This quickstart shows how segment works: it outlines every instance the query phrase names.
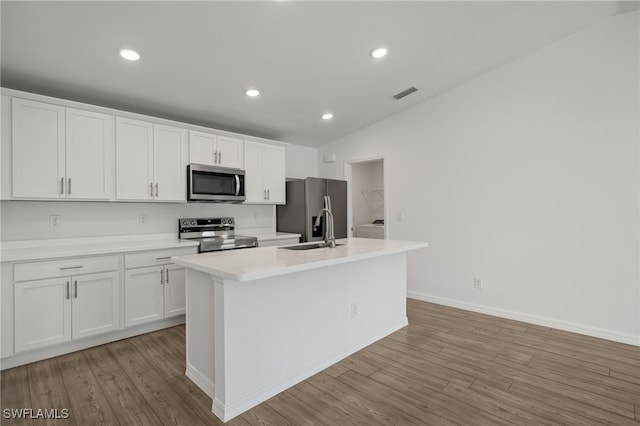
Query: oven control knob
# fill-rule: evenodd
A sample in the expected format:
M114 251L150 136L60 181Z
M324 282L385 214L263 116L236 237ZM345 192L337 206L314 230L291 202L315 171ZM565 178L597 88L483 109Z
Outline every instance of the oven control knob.
M191 226L195 226L197 225L197 221L194 219L195 220L191 220L190 223Z
M181 226L187 226L189 225L189 221L187 220L182 220L181 224L183 225Z

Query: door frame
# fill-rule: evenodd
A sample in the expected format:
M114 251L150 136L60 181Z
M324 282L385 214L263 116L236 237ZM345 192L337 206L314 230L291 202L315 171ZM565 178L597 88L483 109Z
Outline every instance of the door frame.
M347 228L348 232L347 236L350 238L353 237L353 220L352 189L352 168L354 164L371 162L381 160L383 168L383 194L384 210L383 208L385 222L384 231L384 239L388 239L389 231L388 221L389 215L388 192L388 174L385 168L386 160L386 155L373 155L371 156L355 158L344 161L344 178L347 182Z

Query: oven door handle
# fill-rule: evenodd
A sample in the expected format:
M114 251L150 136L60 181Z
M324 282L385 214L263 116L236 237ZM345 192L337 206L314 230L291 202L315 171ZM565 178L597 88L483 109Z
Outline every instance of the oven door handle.
M236 173L235 177L236 183L236 188L235 195L238 196L240 192L240 179L238 175Z

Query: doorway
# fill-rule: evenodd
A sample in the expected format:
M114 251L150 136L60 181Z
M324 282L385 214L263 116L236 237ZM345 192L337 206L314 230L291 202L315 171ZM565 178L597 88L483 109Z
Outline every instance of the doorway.
M385 192L384 158L378 157L366 159L349 161L345 165L345 177L348 182L348 228L351 237L387 239L387 230L385 224L385 219L387 207Z

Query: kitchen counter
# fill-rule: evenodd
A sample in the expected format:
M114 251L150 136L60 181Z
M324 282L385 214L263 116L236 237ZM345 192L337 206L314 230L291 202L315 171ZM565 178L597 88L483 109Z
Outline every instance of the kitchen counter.
M353 238L338 241L342 246L301 251L270 247L172 257L172 261L186 267L186 375L212 399L212 412L225 422L408 324L406 313L406 268L408 251L428 247L427 243Z
M358 238L336 240L340 245L333 249L329 248L322 248L310 250L288 250L281 247L259 247L250 251L244 250L236 250L219 253L206 253L182 256L171 258L175 263L190 268L224 279L239 281L248 281L328 266L428 247L427 243L419 242Z
M0 261L4 262L37 260L92 255L97 255L172 248L181 247L196 247L199 242L180 240L173 234L148 234L146 235L135 235L100 237L91 237L67 239L34 240L1 242Z

